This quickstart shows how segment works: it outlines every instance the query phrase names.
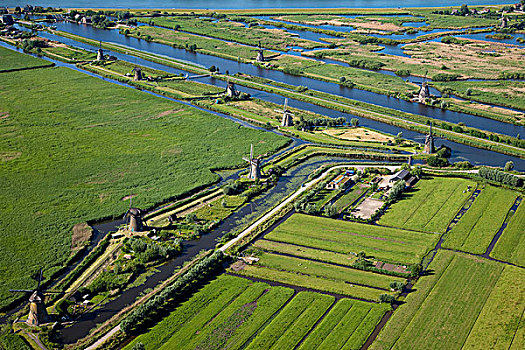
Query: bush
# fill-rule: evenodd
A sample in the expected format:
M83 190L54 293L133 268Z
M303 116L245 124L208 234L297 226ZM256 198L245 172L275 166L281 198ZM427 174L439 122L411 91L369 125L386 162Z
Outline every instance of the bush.
M439 73L432 76L432 78L433 81L439 81L444 82L449 81L453 81L457 80L460 76L459 74L453 74Z
M396 182L389 193L388 200L391 201L395 201L399 199L403 193L405 189L407 183L403 180Z
M404 69L399 69L401 70L396 70L395 73L396 75L401 76L409 76L410 74L410 70Z

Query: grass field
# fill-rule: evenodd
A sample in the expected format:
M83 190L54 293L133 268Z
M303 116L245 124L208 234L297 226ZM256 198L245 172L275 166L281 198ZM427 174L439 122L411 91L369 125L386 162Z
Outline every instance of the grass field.
M317 349L321 350L344 349L359 349L366 340L375 326L390 307L385 304L375 305L347 299L343 299L338 302L301 345L298 349L304 350Z
M356 256L343 254L329 251L322 250L315 248L302 247L294 245L262 239L258 239L253 245L254 247L262 249L266 251L288 254L300 257L312 259L337 264L350 266L357 260Z
M448 251L440 251L430 266L433 272L429 275L421 277L415 286L415 291L407 296L406 303L402 305L395 312L370 349L460 349L463 345L495 286L503 270L504 265L467 255Z
M455 249L482 255L486 250L495 235L503 223L508 212L517 197L515 192L491 186L486 186L475 200L470 208L450 231L443 243L443 247Z
M256 145L257 152L264 153L284 144L287 139L276 135L248 129L214 115L128 88L119 86L64 68L47 68L7 73L2 73L0 88L0 111L3 116L0 143L0 182L2 186L0 197L0 209L2 213L0 245L0 279L4 282L0 287L0 308L13 298L8 288L28 288L36 284L29 276L43 266L47 277L67 260L70 250L72 228L75 224L98 218L122 215L129 204L121 198L134 193L134 205L145 208L200 186L212 183L218 179L209 169L243 165L242 156L246 155L250 144ZM22 62L26 55L18 54Z
M147 332L134 339L125 349L131 349L139 342L143 343L148 350L159 349L292 349L302 341L300 349L309 349L316 348L320 340L319 336L335 331L323 343L321 348L328 348L333 344L340 344L345 349L359 348L390 306L385 304L374 304L346 299L341 300L334 305L335 299L331 296L310 292L300 292L295 295L292 289L281 287L271 287L266 284L228 275L222 275L204 287ZM334 306L323 320L316 324L331 306ZM312 333L305 337L313 327Z
M28 55L21 54L9 49L0 46L0 73L13 70L28 69L37 67L50 66L55 65L48 61Z
M521 349L525 348L525 318L524 314L525 306L525 270L512 266L506 266L497 283L487 300L485 305L475 323L462 349Z
M424 179L416 184L413 190L407 192L400 201L391 206L379 221L379 224L396 227L429 232L444 232L452 219L467 199L471 196L472 192L465 191L468 185L475 189L476 185L472 180L449 178L444 178L436 177L429 179Z
M522 202L514 215L513 215L491 253L491 256L498 259L511 262L520 266L525 266L525 236L523 233L525 225L525 203Z
M265 239L284 243L295 244L312 248L317 248L343 254L358 253L363 250L367 255L390 262L400 262L408 264L419 263L423 256L434 246L438 239L437 235L414 232L397 229L311 216L300 214L295 214L273 231L265 236Z

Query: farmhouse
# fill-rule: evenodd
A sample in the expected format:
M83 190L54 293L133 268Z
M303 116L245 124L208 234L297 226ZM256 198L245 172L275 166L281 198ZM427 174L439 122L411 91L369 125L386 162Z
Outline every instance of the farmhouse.
M403 169L393 175L392 176L389 181L391 183L403 180L407 180L409 178L410 174L408 170L404 169Z
M344 189L348 187L352 182L352 179L349 172L338 176L326 185L326 189L331 189L329 190L336 189Z

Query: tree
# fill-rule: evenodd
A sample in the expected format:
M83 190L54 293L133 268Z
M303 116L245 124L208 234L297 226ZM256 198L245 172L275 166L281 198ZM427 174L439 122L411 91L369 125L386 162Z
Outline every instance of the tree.
M339 78L339 81L342 83L344 83L346 80L347 79L343 76Z
M227 202L226 199L223 198L221 202L221 206L224 208L228 207L227 206Z
M197 217L195 213L190 213L186 215L186 221L190 223L194 223L197 219Z
M379 297L379 301L382 303L390 303L390 304L394 302L395 301L395 297L389 294L381 294Z
M422 174L423 171L422 170L421 165L420 167L419 165L415 167L410 171L411 175L416 176L414 177L420 178Z
M472 89L471 88L467 88L466 90L466 94L467 96L471 96L472 94Z
M357 127L359 124L359 119L357 118L353 118L352 117L351 122L352 127Z
M214 72L216 71L216 68L213 64L210 68L209 66L209 71L213 73Z
M510 161L506 162L504 169L506 171L510 171L514 169L514 165L513 161Z
M395 137L395 144L398 144L402 142L402 136L403 136L402 132L399 132Z

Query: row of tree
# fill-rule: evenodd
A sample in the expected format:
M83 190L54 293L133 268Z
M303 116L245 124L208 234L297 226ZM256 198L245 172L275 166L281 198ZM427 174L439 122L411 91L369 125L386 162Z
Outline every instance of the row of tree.
M479 176L486 179L508 185L516 187L523 187L523 179L511 174L502 171L497 169L482 167L479 171Z
M211 255L203 259L190 268L185 274L180 277L172 284L164 289L154 297L140 305L124 318L120 324L121 330L128 334L139 325L144 323L152 313L157 311L170 299L188 294L192 289L192 287L198 287L205 278L221 266L224 259L223 251L216 251Z

